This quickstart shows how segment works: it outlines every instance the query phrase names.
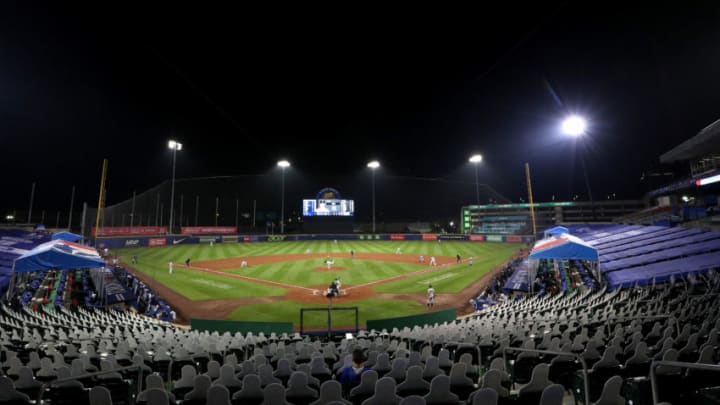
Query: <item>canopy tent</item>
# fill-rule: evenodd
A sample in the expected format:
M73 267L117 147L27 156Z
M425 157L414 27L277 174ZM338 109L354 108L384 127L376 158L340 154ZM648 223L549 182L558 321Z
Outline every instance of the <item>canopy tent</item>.
M51 238L53 240L62 240L72 242L77 242L83 239L84 238L80 235L69 232L59 232L54 234L53 234Z
M569 234L569 229L561 226L557 226L548 229L544 231L544 236L546 237L556 235Z
M569 259L598 261L598 251L594 248L579 238L566 234L557 238L545 239L539 241L535 244L529 257L531 259Z
M52 241L44 243L19 257L15 260L13 265L15 273L29 272L50 269L66 269L89 268L101 267L105 265L104 261L93 248L62 240L52 240Z
M538 268L540 259L557 260L571 259L578 260L585 260L594 262L594 272L597 279L601 280L597 264L599 260L598 250L579 238L568 234L560 234L559 237L551 238L547 238L536 242L528 258L530 259L528 269L528 284L532 287Z

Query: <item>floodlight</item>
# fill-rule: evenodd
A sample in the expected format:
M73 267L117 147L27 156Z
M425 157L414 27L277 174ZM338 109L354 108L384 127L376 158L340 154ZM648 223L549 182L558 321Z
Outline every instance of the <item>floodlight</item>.
M474 163L478 163L482 161L482 156L479 154L475 154L469 158L469 162Z
M277 162L277 166L281 167L282 168L286 168L290 166L290 165L289 161L285 160L281 160Z
M367 164L367 168L368 167L372 169L376 169L380 167L380 163L378 161L374 160Z
M586 129L586 122L581 116L573 115L568 117L563 121L562 125L562 129L563 133L573 136L580 136L584 134Z

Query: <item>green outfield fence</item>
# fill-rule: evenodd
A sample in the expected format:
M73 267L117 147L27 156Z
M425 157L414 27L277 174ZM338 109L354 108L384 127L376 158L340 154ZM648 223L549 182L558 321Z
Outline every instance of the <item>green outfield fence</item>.
M367 320L366 330L380 330L384 329L391 330L394 328L398 328L398 329L406 327L412 328L416 326L431 325L437 323L449 322L454 321L457 317L456 309L450 309L444 310L421 314L401 317L390 318L371 320Z
M274 333L279 334L286 333L290 334L293 333L293 324L290 322L265 322L243 321L215 320L192 318L191 321L191 329L196 330L206 330L212 332L216 331L220 333L229 332L233 333L238 332L245 334L249 332L256 334L262 332L266 334Z

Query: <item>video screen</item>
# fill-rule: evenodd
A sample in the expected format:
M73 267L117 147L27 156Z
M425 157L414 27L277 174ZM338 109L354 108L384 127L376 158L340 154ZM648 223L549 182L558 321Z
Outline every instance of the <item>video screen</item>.
M305 199L303 202L303 216L309 217L312 216L354 216L354 200L336 199Z

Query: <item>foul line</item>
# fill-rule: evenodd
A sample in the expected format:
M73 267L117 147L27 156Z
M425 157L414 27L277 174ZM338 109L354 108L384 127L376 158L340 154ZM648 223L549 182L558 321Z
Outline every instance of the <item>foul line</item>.
M205 268L190 266L185 266L181 265L175 268L179 269L184 268L192 270L201 271L219 275L224 276L228 276L232 278L241 279L258 283L263 284L268 284L280 286L285 288L289 288L302 289L309 291L315 291L315 289L294 285L279 282L268 280L244 276L236 274Z

